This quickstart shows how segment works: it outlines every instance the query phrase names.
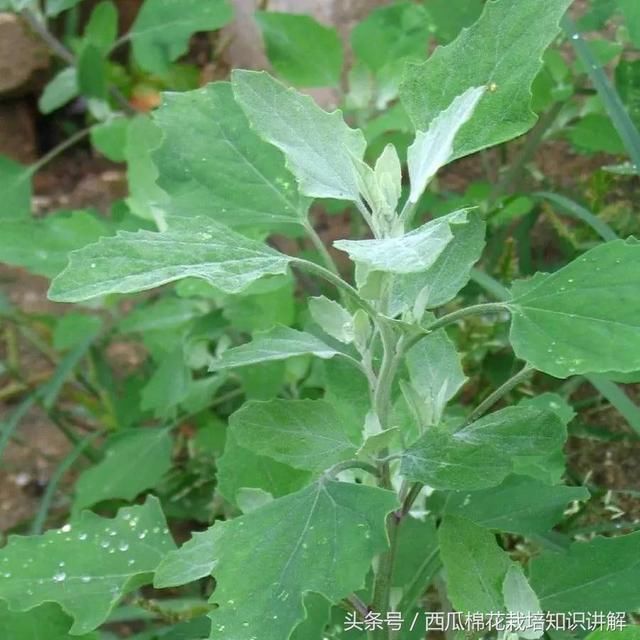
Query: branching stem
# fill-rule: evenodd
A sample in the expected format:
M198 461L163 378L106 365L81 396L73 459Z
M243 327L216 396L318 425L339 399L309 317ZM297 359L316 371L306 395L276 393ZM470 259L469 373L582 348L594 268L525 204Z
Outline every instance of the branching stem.
M376 477L380 476L378 468L374 465L365 461L355 460L347 460L338 463L329 468L324 474L326 478L334 478L341 472L351 469L360 469Z
M534 370L534 368L527 364L521 370L506 381L492 393L471 412L464 424L467 425L478 419L490 409L501 399L522 382L527 379Z
M32 10L25 8L19 13L36 35L44 42L54 55L58 57L67 64L74 67L77 67L77 59L70 50L49 31L46 25ZM136 112L127 100L115 86L110 86L109 91L114 100L119 104L123 111L129 115L134 115Z

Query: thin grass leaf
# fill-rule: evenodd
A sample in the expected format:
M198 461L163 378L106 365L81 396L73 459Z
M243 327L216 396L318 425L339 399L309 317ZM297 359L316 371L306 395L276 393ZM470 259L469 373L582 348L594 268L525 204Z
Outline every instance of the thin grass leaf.
M605 222L581 205L564 196L550 192L537 192L532 195L540 199L547 200L560 207L566 214L587 224L605 241L609 241L619 239L614 230Z
M640 166L640 135L623 104L619 95L603 69L595 58L587 41L582 38L575 24L568 15L561 20L561 27L569 37L578 57L583 64L594 86L604 103L606 110L618 132L631 158L636 174Z
M41 534L52 503L60 482L67 472L84 453L91 444L102 432L95 432L89 434L80 440L71 452L63 459L54 472L48 482L46 490L41 500L40 505L32 523L30 534L35 535Z
M63 386L73 370L85 356L95 337L95 334L90 335L72 350L62 359L51 378L39 390L39 397L44 408L48 410L52 408Z
M638 433L640 433L640 409L627 395L621 386L601 375L595 374L584 376L611 404L627 421L630 426Z
M510 296L509 290L497 280L488 274L476 268L472 268L470 279L492 296L498 300L503 301L508 300Z
M11 415L9 418L0 423L0 460L9 441L17 429L20 423L27 413L35 403L37 399L37 391L28 395Z

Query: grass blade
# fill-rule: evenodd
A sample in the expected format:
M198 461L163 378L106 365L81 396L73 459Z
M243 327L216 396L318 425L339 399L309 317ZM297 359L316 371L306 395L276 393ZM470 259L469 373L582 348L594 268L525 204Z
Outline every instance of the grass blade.
M46 491L43 496L37 513L34 518L31 528L31 535L37 535L41 534L52 502L60 482L64 475L83 454L87 448L102 432L94 432L82 438L70 453L62 460L49 480Z
M630 117L619 95L603 69L594 56L587 41L582 38L575 24L571 18L566 16L560 21L563 29L569 37L578 57L586 68L592 83L603 101L608 114L617 130L629 154L636 173L640 167L640 134Z
M640 408L631 400L620 386L614 382L601 375L595 374L591 374L584 377L593 385L626 420L631 427L638 433L640 433Z
M588 225L605 241L609 241L618 239L617 235L610 226L583 206L564 196L550 192L537 192L531 195L537 198L547 200L558 206L567 214L574 218L584 222Z

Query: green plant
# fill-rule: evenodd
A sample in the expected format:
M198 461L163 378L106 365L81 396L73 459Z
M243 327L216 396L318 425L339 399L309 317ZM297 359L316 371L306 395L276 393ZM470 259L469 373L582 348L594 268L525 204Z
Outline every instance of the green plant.
M165 424L116 434L105 457L79 481L71 522L38 536L13 538L0 553L0 621L7 635L28 638L27 618L64 636L94 637L123 596L152 583L159 589L185 586L184 601L137 600L172 637L261 639L347 637L343 618L368 620L370 638L420 637L425 628L393 630L393 612L410 622L421 611L424 594L432 588L440 606L463 612L526 614L573 611L637 611L638 534L581 541L550 529L561 521L566 505L588 500L587 488L563 485L565 427L574 414L561 396L546 392L494 410L538 372L559 379L595 374L605 380L640 370L639 245L633 238L601 243L555 271L504 285L478 275L496 299L467 304L461 294L484 248L485 222L480 211L469 206L414 225L423 193L437 172L449 162L521 135L535 125L529 90L569 0L499 0L488 3L477 23L422 64L409 64L399 92L416 130L407 152L408 188L403 198L401 161L394 145L387 145L371 166L365 162L366 142L363 132L262 72L235 71L230 81L171 96L139 133L152 150L158 185L152 205L158 229L124 230L71 253L69 264L51 283L50 299L78 303L99 297L115 317L116 332L140 334L161 363L143 389L141 406ZM231 414L224 444L219 441L220 424L201 430L195 448L225 449L216 463L217 522L176 550L157 498L119 509L112 519L82 509L98 505L107 512L159 483L171 464L172 435L186 415L201 415L222 388ZM509 341L522 367L469 409L452 402L466 381L456 343L454 329L476 320L489 327L510 321ZM355 279L345 278L312 226L308 209L315 198L346 200L358 210L371 237L338 240L333 246L352 260ZM115 297L176 283L176 291L121 319L115 310ZM309 258L276 250L263 241L274 232L308 237L317 252ZM295 319L291 270L320 294L295 300L303 309ZM525 626L518 635L534 639L543 633ZM79 455L92 443L80 441L74 454ZM84 357L84 342L68 358ZM131 423L140 417L121 407ZM188 470L201 477L214 470ZM374 613L386 621L376 629Z

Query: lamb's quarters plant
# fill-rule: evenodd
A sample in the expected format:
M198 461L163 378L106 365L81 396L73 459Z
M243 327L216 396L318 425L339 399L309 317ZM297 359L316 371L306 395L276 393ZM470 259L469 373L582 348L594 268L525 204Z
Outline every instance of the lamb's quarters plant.
M112 301L116 296L173 285L173 294L146 302L116 326L125 335L140 335L158 367L142 387L127 379L141 399L134 411L125 402L113 408L115 419L131 424L150 413L167 425L110 435L104 457L78 480L70 523L40 535L12 538L0 552L0 631L23 640L27 616L63 637L87 637L110 617L117 604L137 587L174 588L201 580L202 595L183 617L152 602L176 637L275 640L350 636L340 628L347 614L359 622L397 612L410 622L431 585L458 611L523 615L545 611L638 610L638 533L583 541L554 530L567 506L589 499L587 488L562 485L567 425L575 415L561 397L550 392L495 409L517 387L539 371L562 380L578 374L640 371L640 245L633 238L599 244L560 269L492 287L498 300L464 307L461 295L484 248L486 225L479 207L453 207L428 223L418 219L418 204L437 171L456 158L522 134L536 122L530 107L531 86L569 0L488 0L480 19L424 63L408 65L399 95L415 126L407 155L404 198L401 153L389 144L369 163L365 133L264 72L235 71L231 80L181 94L169 93L152 119L139 117L130 122L124 151L135 186L129 197L130 208L157 227L95 230L74 237L68 248L94 242L71 253L68 266L51 282L50 297L61 302ZM176 550L157 500L119 509L112 520L82 509L128 502L162 482L170 465L176 407L198 417L230 380L244 399L230 417L227 429L201 427L193 447L216 451L215 500L224 505L213 524ZM509 322L509 339L522 369L469 410L453 402L467 383L456 326L474 318L490 325ZM436 9L403 2L384 9L368 26L409 23L408 33L391 52L371 50L361 29L353 37L357 55L377 79L420 55L421 17ZM368 226L367 236L335 240L334 248L353 263L353 277L343 276L312 226L308 211L315 197L351 202ZM291 81L316 83L291 52L302 46L309 21L263 16L262 25L279 73ZM153 20L144 12L137 23L138 53L150 69L167 63L185 45L159 39L152 47ZM321 259L317 262L273 248L268 234L308 235ZM299 323L293 310L293 277L312 287ZM423 637L406 625L399 637L385 622L368 628L371 639ZM59 365L62 376L89 349L90 341L71 342L69 356ZM20 168L9 167L18 208L28 197ZM278 19L296 36L290 43L277 41L273 32ZM57 334L61 345L86 325L77 319ZM36 261L16 244L10 248L30 268ZM526 625L515 634L533 640L543 633ZM180 513L180 499L163 500L167 514ZM90 44L99 49L106 42L94 34ZM205 486L204 500L211 503L212 483ZM237 344L245 330L252 340ZM59 378L47 397L59 392Z

